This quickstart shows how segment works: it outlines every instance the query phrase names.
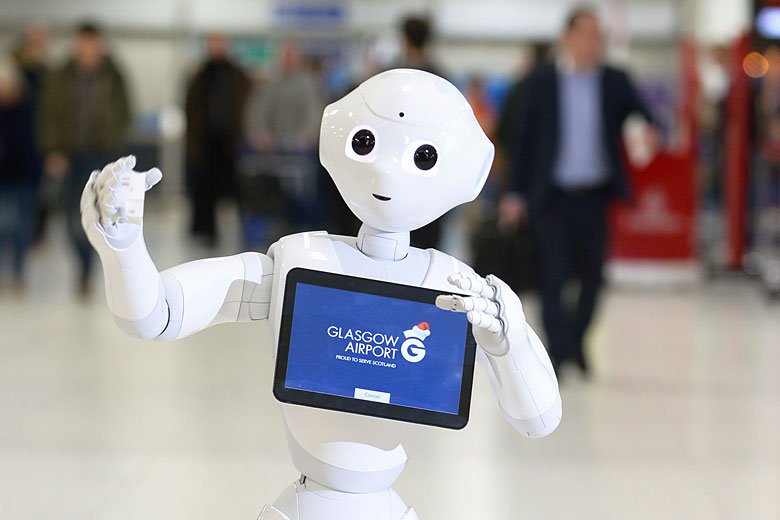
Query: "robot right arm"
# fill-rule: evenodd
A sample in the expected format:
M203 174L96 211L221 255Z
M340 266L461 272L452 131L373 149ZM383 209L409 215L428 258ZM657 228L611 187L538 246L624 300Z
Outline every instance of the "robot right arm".
M212 325L229 322L262 320L268 318L273 275L273 263L270 257L259 253L245 253L228 257L199 260L183 264L159 273L147 251L142 232L143 194L163 177L157 168L144 172L134 172L135 158L131 156L121 159L92 174L83 192L81 202L82 225L90 242L97 251L103 266L108 306L121 329L130 335L144 339L172 340L189 335Z
M543 437L555 430L560 422L562 414L561 400L556 376L543 344L531 327L527 324L520 300L507 284L494 275L484 278L473 273L456 273L448 278L452 284L462 290L470 292L475 296L443 295L436 298L436 305L443 309L459 312L465 312L477 343L481 348L486 369L503 415L519 432L529 437Z

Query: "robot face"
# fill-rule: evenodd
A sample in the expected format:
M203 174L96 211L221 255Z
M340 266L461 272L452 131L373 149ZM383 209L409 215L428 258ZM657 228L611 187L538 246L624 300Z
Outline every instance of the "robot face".
M410 231L426 225L457 205L473 200L480 192L487 178L494 154L494 148L478 124L467 101L453 85L440 77L419 70L397 69L382 73L369 79L343 98L326 107L322 120L320 136L320 161L328 171L349 208L363 222L379 230L391 232Z

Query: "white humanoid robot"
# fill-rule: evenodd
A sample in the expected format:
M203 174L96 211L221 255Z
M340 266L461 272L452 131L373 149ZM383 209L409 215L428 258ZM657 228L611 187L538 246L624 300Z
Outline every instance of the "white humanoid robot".
M324 232L310 232L283 237L264 254L255 252L190 262L159 272L146 250L141 225L143 193L161 179L161 171L134 172L134 158L123 158L92 174L82 197L82 223L103 264L108 305L122 331L142 339L176 340L218 323L269 319L273 345L277 344L286 273L298 267L439 290L436 306L466 313L503 416L524 436L539 437L551 433L561 420L561 404L556 377L541 341L526 322L520 300L508 286L495 276L480 277L460 261L433 249L421 250L409 246L409 231L422 227L457 205L474 199L485 184L495 149L480 128L467 101L451 83L427 72L399 69L379 74L325 109L321 124L320 158L351 210L363 223L357 237L332 236ZM416 519L417 515L391 488L413 448L431 427L411 423L282 403L286 434L293 462L302 476L260 513L261 520ZM450 294L456 288L473 296L467 298Z

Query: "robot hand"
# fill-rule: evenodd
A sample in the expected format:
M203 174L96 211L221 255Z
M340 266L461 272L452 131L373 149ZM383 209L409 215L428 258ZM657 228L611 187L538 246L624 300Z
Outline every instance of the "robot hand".
M140 232L142 222L144 193L162 179L162 173L156 167L145 172L134 172L135 156L127 156L107 165L100 171L95 170L91 175L83 191L80 205L82 217L82 225L92 245L99 250L107 241L113 248L120 248L133 242Z
M507 420L521 433L529 437L542 437L554 431L561 419L561 402L555 373L543 345L531 327L527 325L521 302L515 293L502 281L493 274L484 279L474 274L456 273L447 279L460 289L474 293L474 296L442 295L437 297L436 305L443 309L466 313L477 342L487 355L487 369L502 412Z
M436 298L436 305L440 308L457 312L465 312L468 320L472 324L474 337L479 345L489 354L499 357L507 352L509 347L506 339L510 332L518 332L525 336L526 321L521 302L515 293L504 282L494 275L488 275L486 279L474 274L456 273L448 277L448 281L458 288L476 294L470 298L457 295L441 295Z

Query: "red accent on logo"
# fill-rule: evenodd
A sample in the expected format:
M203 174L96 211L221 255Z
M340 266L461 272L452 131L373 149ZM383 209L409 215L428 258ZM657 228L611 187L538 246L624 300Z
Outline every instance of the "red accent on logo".
M428 323L426 322L422 322L418 324L417 327L422 330L430 330L430 327Z

